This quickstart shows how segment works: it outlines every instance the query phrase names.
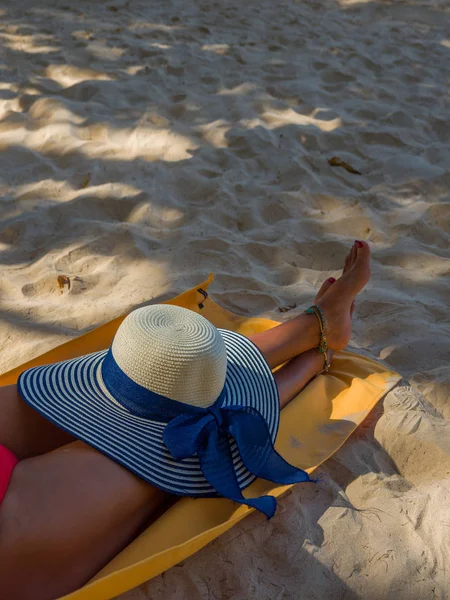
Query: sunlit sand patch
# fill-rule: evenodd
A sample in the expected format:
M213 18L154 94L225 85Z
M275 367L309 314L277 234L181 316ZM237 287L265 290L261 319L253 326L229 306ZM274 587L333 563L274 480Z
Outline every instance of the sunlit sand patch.
M212 146L216 148L223 148L228 147L228 140L225 138L231 127L230 123L220 118L219 120L199 126L198 128L201 133L203 140Z
M38 35L17 35L5 33L0 33L0 37L4 46L12 50L16 50L30 54L45 54L59 52L60 46L55 46L45 45L45 41L54 41L54 36Z
M29 183L16 186L13 193L15 198L18 203L23 203L23 207L30 209L38 208L40 206L45 206L56 203L63 202L67 195L72 194L74 190L70 183L49 178L50 179L44 179L38 182Z
M261 115L261 119L266 123L267 128L272 129L287 125L301 125L305 126L312 125L325 132L331 132L343 125L342 118L338 117L328 121L321 120L314 117L314 111L312 116L298 113L291 108L284 110L276 110L272 109L268 110Z
M34 101L30 106L28 110L28 115L33 119L37 121L41 121L41 125L44 126L46 121L52 123L58 123L63 127L72 124L79 124L84 122L84 118L72 111L64 100L53 97L41 97Z
M80 189L75 187L68 181L61 181L49 178L36 182L16 186L12 192L15 201L28 209L32 209L51 204L61 204L65 202L95 191L95 198L102 198L106 200L113 197L117 199L122 197L129 198L135 197L142 193L141 189L129 184L120 182L115 182L97 185L95 181L91 181L89 172L86 176L88 183Z
M163 50L167 50L170 49L170 45L157 42L153 42L148 45L151 47Z
M125 160L130 161L136 158L140 157L150 161L159 160L164 160L168 162L176 162L190 157L193 150L198 147L190 138L173 132L168 129L142 127L138 129L124 128L109 128L107 124L102 125L98 124L93 128L97 133L91 143L87 142L77 147L78 151L91 158L97 157L101 158L109 154L112 160ZM71 143L70 138L66 142Z
M141 65L135 65L129 66L125 69L126 73L133 76L138 74L146 69L145 65L139 64Z
M248 83L244 83L229 89L224 88L218 91L216 94L225 96L230 95L243 95L251 93L253 91L258 89L258 86L255 84Z
M168 25L161 23L151 23L140 20L138 20L131 28L132 31L138 32L153 31L170 32L174 32L183 29L183 26L177 25Z
M380 350L379 357L382 360L387 360L391 353L397 349L397 345L396 344L392 344L385 347Z
M105 73L96 71L86 67L81 68L74 65L63 64L61 65L54 64L48 66L45 70L45 76L55 81L63 87L67 87L83 81L92 80L114 80L113 76Z
M167 119L150 112L148 121L155 123L154 127L141 125L135 128L126 128L112 127L106 122L83 127L75 127L83 123L84 118L72 112L64 102L53 98L40 98L31 105L28 113L35 121L34 126L25 132L20 123L14 130L10 127L0 129L0 138L5 148L10 145L18 144L40 152L44 151L62 155L74 149L89 157L102 157L106 153L112 153L115 160L130 160L141 157L147 160L162 160L173 162L189 158L199 144L190 138L181 134L171 131L169 127L162 127L169 123Z
M142 203L131 212L128 218L128 222L133 223L147 223L154 228L170 229L179 227L183 225L185 217L184 211L179 208L173 207L155 207L148 203Z
M230 50L230 46L227 44L206 44L201 47L202 51L210 52L214 53L218 55L224 55L228 54Z
M174 162L187 159L198 146L186 137L167 130L140 128L138 132L130 129L110 130L106 127L102 129L105 134L104 140L82 143L73 136L66 123L62 125L51 124L41 127L38 133L32 132L28 135L24 144L23 135L19 130L7 131L8 142L4 141L3 150L17 143L36 151L63 156L69 152L75 150L81 154L91 158L103 158L109 154L112 160L124 160L129 161L140 157L148 161L163 160L170 162ZM0 130L0 142L2 137Z

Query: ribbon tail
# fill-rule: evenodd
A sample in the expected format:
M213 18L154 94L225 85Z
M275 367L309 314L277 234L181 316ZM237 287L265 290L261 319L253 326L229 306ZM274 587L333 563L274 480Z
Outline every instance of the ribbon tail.
M285 485L312 481L306 472L288 463L274 448L268 427L263 417L256 411L239 410L227 409L228 430L236 441L243 463L250 472L266 480Z
M235 473L228 435L218 430L214 424L208 424L207 428L208 432L204 439L204 442L198 450L198 457L203 474L208 481L219 494L229 499L254 508L265 514L269 519L275 514L277 503L275 498L271 496L263 496L256 498L245 498L242 494Z

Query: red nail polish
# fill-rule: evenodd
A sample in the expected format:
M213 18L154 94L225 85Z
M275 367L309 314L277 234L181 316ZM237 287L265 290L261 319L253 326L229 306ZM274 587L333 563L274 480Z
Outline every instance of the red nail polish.
M329 283L333 283L337 280L333 277L331 277L328 279Z
M362 248L364 245L361 241L357 240L354 242L356 243L357 247Z

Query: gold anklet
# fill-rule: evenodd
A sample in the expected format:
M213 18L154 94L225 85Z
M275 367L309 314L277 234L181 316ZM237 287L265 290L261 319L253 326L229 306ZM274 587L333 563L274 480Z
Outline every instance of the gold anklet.
M316 374L319 375L325 373L327 373L331 367L331 363L328 360L327 353L325 353L323 354L324 360L324 366L322 370L318 373Z
M331 365L328 361L327 352L328 348L327 339L325 333L326 323L324 315L322 309L318 305L314 305L305 310L305 314L314 314L317 318L319 322L320 334L320 338L319 345L315 350L324 355L324 369L319 373L328 372Z

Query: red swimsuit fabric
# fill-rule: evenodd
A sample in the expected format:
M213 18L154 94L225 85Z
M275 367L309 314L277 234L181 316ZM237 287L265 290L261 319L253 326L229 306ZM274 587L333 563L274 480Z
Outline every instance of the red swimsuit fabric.
M1 503L6 493L10 480L13 471L17 463L19 462L17 458L9 449L4 446L0 444L0 503Z

